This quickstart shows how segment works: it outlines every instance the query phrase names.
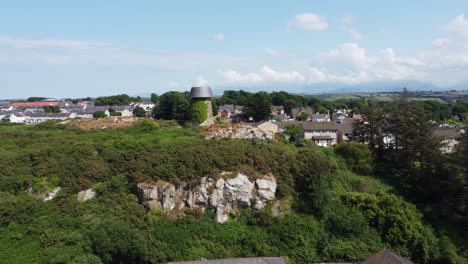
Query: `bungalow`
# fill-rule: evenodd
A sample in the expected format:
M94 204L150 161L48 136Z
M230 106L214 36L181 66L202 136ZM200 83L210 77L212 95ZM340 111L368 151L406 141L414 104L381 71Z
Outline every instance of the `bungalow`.
M336 121L343 119L347 117L347 110L345 109L335 109L332 116L332 119Z
M51 120L64 120L70 118L75 118L74 114L58 113L35 113L31 112L29 113L25 113L22 115L26 117L23 123L29 124L40 123L45 122Z
M322 114L318 113L316 114L312 114L310 118L312 122L330 122L331 120L330 121L330 116L327 114Z
M352 123L348 124L350 123L346 124L337 124L337 128L338 126L340 136L339 137L339 142L340 140L345 141L350 141L352 137L353 133L353 125Z
M9 115L9 119L10 123L25 123L26 117L26 116L21 113L17 113Z
M274 116L279 115L283 115L285 114L284 107L282 106L271 106L271 115Z
M151 112L155 105L154 103L150 102L143 102L135 104L135 108L138 107L140 107L144 109L145 111L150 112Z
M228 105L220 105L218 108L218 110L217 117L222 118L230 118L236 115L242 114L244 109L244 106L240 105L234 105L230 104Z
M455 128L439 128L441 127L434 129L434 135L441 139L442 139L443 146L441 147L441 151L445 153L451 153L455 151L456 145L460 143L461 139L461 133L462 133L466 132L463 130L459 130Z
M334 145L338 143L338 128L336 124L332 122L302 122L300 125L304 132L304 139L310 139L314 141L314 143L320 146L327 147Z
M257 126L260 130L269 132L274 133L275 133L279 132L279 128L277 124L271 122L265 121L257 124Z
M133 115L133 109L132 107L122 106L113 106L112 108L117 112L121 113L121 116L126 117L134 116Z

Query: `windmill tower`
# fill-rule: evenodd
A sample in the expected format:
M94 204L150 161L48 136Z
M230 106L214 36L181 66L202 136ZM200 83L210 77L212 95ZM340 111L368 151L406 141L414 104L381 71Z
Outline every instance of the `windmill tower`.
M204 126L208 126L214 123L213 115L211 97L212 99L213 95L211 88L208 86L196 86L191 88L190 94L191 102L192 104L196 103L200 101L204 102L207 106L207 117L208 117L204 122L199 125Z

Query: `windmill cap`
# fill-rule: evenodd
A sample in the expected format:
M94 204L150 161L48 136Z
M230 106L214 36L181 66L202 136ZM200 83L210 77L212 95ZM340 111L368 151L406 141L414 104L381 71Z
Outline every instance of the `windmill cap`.
M192 87L190 93L190 98L209 98L213 97L213 94L210 87L206 86L201 87L201 86L199 87Z

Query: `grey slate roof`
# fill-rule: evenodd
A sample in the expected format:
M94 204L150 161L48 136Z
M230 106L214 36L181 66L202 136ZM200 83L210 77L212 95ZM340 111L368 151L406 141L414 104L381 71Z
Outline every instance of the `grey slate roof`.
M413 262L386 249L383 250L361 262L361 264L413 264Z
M232 113L235 112L235 108L234 105L230 104L226 104L228 105L221 105L218 107L219 111L222 111L220 112L224 111Z
M301 126L305 131L323 131L334 130L338 130L338 126L333 122L303 122L302 121Z
M171 262L169 263L176 264L286 264L285 259L282 257L256 257L252 258L241 258L233 259L235 258L229 259L207 260L190 261L184 262Z
M435 136L443 138L443 139L452 138L456 139L461 138L461 135L459 131L458 132L456 128L437 128L434 130L434 134Z
M289 125L301 126L300 125L304 122L298 121L282 121L280 122L275 122L276 126L277 124L279 128L284 128Z
M308 107L304 107L306 108L294 108L291 110L291 114L292 118L296 119L299 114L300 116L300 113L305 113L309 115L309 118L313 113L313 112L312 108Z

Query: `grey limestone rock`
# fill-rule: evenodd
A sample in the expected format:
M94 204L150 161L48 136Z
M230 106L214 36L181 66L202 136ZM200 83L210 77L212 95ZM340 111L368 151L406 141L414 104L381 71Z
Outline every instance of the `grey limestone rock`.
M91 189L87 189L89 190L84 190L79 192L77 196L77 201L80 202L84 202L90 200L95 197L95 192Z

